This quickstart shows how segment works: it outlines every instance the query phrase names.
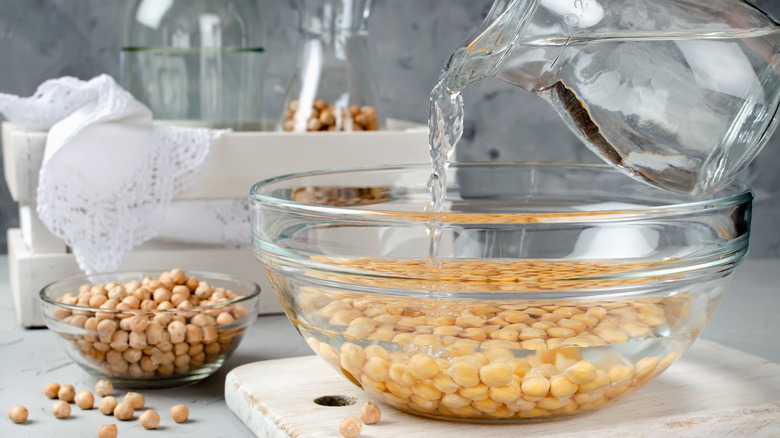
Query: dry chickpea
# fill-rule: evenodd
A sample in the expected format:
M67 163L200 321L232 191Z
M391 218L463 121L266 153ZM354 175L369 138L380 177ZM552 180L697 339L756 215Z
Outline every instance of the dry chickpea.
M99 427L98 432L98 438L116 438L118 435L117 425L113 424L104 424Z
M146 410L139 418L139 422L146 430L157 429L159 426L160 420L160 416L156 411L152 410Z
M140 393L134 392L128 392L125 396L123 401L130 404L134 410L139 410L143 408L145 404L145 398Z
M173 321L168 324L167 328L170 338L170 342L174 344L180 343L184 342L186 335L186 325L179 321Z
M105 415L112 415L118 403L115 397L111 396L105 396L100 402L98 408L101 413Z
M28 410L23 406L18 405L11 408L8 415L11 420L15 423L19 424L23 423L27 420L28 416Z
M57 396L60 400L69 403L73 401L75 396L75 389L73 385L69 384L64 384L66 385L62 385L58 391Z
M45 396L51 399L54 399L58 397L58 392L60 388L60 384L53 382L46 384L44 388L44 392Z
M101 379L96 383L95 388L96 393L102 397L110 396L113 392L113 385L111 381L105 379Z
M68 417L70 415L71 411L70 405L66 401L59 400L54 403L52 407L52 412L55 417L59 419L63 419Z
M187 278L181 269L175 268L169 272L169 278L177 285L182 285L186 283Z
M234 339L242 332L243 328L229 329L224 327L249 312L241 305L225 310L175 315L171 312L162 312L152 317L145 314L130 313L131 309L168 309L194 307L236 299L238 295L224 288L215 287L194 277L188 277L178 268L160 275L159 279L148 277L142 281L132 281L123 285L116 282L98 285L84 285L79 288L78 297L71 293L62 296L58 301L87 306L121 310L117 312L95 312L95 317L89 317L87 312L62 312L60 319L69 324L85 329L86 333L72 336L68 338L87 360L119 376L155 378L187 373L192 369L214 361L229 348ZM56 387L48 393L53 394L63 388ZM184 352L189 354L185 357L178 357ZM65 401L72 401L64 393Z
M184 404L179 404L171 407L169 413L174 422L178 423L182 423L188 421L189 412L188 408Z
M217 316L216 321L217 325L226 325L234 322L235 318L228 312L222 312Z
M368 401L361 407L360 412L360 420L365 424L375 424L379 422L381 417L381 412L378 406L372 402Z
M91 410L94 406L94 397L92 393L88 390L81 390L75 397L75 402L77 406L83 410Z
M361 432L362 428L362 424L359 418L345 418L339 426L339 431L341 435L345 438L355 438L359 436Z
M127 402L121 402L116 405L113 412L114 416L119 420L124 421L131 420L134 414L134 410L132 405Z

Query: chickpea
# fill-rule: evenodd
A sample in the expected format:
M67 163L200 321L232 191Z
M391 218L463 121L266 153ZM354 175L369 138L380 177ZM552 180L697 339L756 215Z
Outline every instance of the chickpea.
M96 393L102 397L110 396L113 392L113 385L111 381L105 379L101 379L96 383L95 388Z
M130 404L134 410L139 410L143 408L145 404L145 400L144 396L139 393L135 392L128 392L125 396L123 401Z
M83 410L91 410L94 406L94 397L92 393L88 390L81 390L75 397L75 402L77 406Z
M139 422L146 430L157 429L159 426L160 420L160 416L156 411L152 410L146 410L139 418Z
M105 396L100 402L98 408L101 413L105 415L112 415L118 403L115 397L111 396Z
M362 428L362 424L359 418L345 418L339 426L339 431L341 435L345 438L355 438L359 436L361 432Z
M19 424L23 423L27 420L28 416L28 411L25 406L18 405L11 408L8 415L11 420L15 423Z
M218 315L217 316L217 325L223 325L232 324L236 319L228 312L223 312Z
M52 407L52 412L55 417L59 419L63 419L68 417L70 415L71 411L70 405L66 401L59 400L54 403Z
M179 423L183 423L188 420L189 412L188 408L182 404L178 404L170 407L169 413L174 422Z
M175 268L169 272L169 278L177 285L182 285L186 283L187 279L187 278L181 269Z
M117 425L113 424L104 424L99 427L98 432L98 438L116 438L118 435Z
M134 410L132 405L127 402L122 402L117 404L115 408L113 413L115 417L119 420L124 421L131 420L134 414Z
M379 422L381 417L381 412L378 406L372 402L368 401L361 407L360 412L360 420L365 424L375 424Z
M512 372L508 365L504 363L492 363L482 367L479 372L480 378L485 384L492 387L497 386L504 386L512 382Z
M564 371L564 375L572 382L579 385L582 385L590 383L596 379L597 375L597 370L596 366L593 362L586 360L581 360Z
M58 397L58 392L60 388L60 384L53 382L46 384L44 388L44 395L50 399L54 399Z
M153 293L153 298L155 302L159 304L163 302L169 301L172 295L170 290L169 290L164 287L160 287L155 289Z
M479 368L474 364L468 361L459 361L446 370L447 374L459 385L463 387L472 387L480 383L479 372Z
M73 385L69 384L66 384L61 386L57 394L59 400L69 403L73 401L75 396L75 389Z
M186 335L186 328L185 324L179 321L172 321L167 325L167 330L170 336L170 342L174 344L180 343L184 342Z

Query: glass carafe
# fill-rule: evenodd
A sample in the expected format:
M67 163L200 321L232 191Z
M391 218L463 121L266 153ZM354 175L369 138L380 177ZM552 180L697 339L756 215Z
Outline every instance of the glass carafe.
M775 115L780 101L780 26L763 12L742 0L497 0L477 34L454 53L439 83L450 93L458 94L466 85L489 75L534 92L550 102L579 138L596 154L632 177L669 190L696 195L715 191L729 182L755 157L776 127Z
M166 123L231 128L241 130L260 130L263 113L263 79L265 72L265 58L260 17L256 0L137 0L130 6L125 38L121 54L122 83L125 88L152 110L155 120Z
M382 122L377 106L377 99L373 79L368 62L367 25L372 0L295 0L300 16L300 52L297 70L292 79L285 98L284 110L278 124L278 129L291 132L332 131L359 131L380 129Z

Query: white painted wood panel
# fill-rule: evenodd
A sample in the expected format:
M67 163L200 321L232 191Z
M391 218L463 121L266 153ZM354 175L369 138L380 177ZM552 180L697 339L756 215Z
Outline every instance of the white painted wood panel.
M559 421L506 425L493 425L446 422L416 416L398 411L366 395L318 358L313 356L255 362L235 368L226 377L225 398L229 408L259 437L282 438L338 437L338 425L345 417L357 417L361 405L370 399L382 408L382 420L377 425L364 425L360 438L400 437L413 438L445 437L449 438L538 437L719 437L780 437L780 365L752 355L700 338L677 363L643 388L610 406L581 416ZM313 399L327 395L342 395L358 397L358 404L346 407L326 407L315 404Z

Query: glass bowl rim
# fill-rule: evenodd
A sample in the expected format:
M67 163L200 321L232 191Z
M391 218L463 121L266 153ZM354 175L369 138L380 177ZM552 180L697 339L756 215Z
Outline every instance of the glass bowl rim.
M607 219L634 219L648 215L655 217L691 213L715 204L720 208L750 202L754 198L750 186L738 180L734 180L712 195L691 196L656 188L623 174L620 170L603 163L500 161L483 162L469 161L452 162L450 167L463 168L485 166L520 166L524 167L539 166L549 168L568 168L605 171L624 176L628 184L639 184L649 189L677 196L690 197L690 201L660 205L631 207L612 209L580 211L561 211L522 213L498 213L505 217L534 217L527 222L541 223L558 222L601 221ZM441 224L458 223L460 218L467 218L468 222L502 223L495 221L495 214L471 212L450 212L404 211L358 208L346 206L332 206L295 201L259 193L260 189L281 181L310 177L361 172L378 172L392 170L430 168L430 163L403 163L397 164L359 166L334 168L284 174L265 179L253 184L249 191L249 199L267 205L324 217L348 217L358 220L362 217L374 220L417 222L426 222L434 220ZM730 189L733 194L716 195ZM480 216L486 217L485 221L479 220Z
M248 287L253 292L232 300L206 305L181 308L161 309L115 309L74 305L62 303L50 297L48 292L56 287L69 282L75 282L82 280L86 283L90 277L103 276L140 276L141 279L155 273L171 272L167 270L123 270L110 272L89 274L79 274L59 279L42 287L38 294L42 302L50 305L72 310L117 313L125 313L129 312L138 313L172 313L222 307L253 300L259 296L261 289L257 283L237 276L208 271L188 270L183 272L196 277L200 281L202 277L205 282L209 278L219 280L226 280L241 283Z

